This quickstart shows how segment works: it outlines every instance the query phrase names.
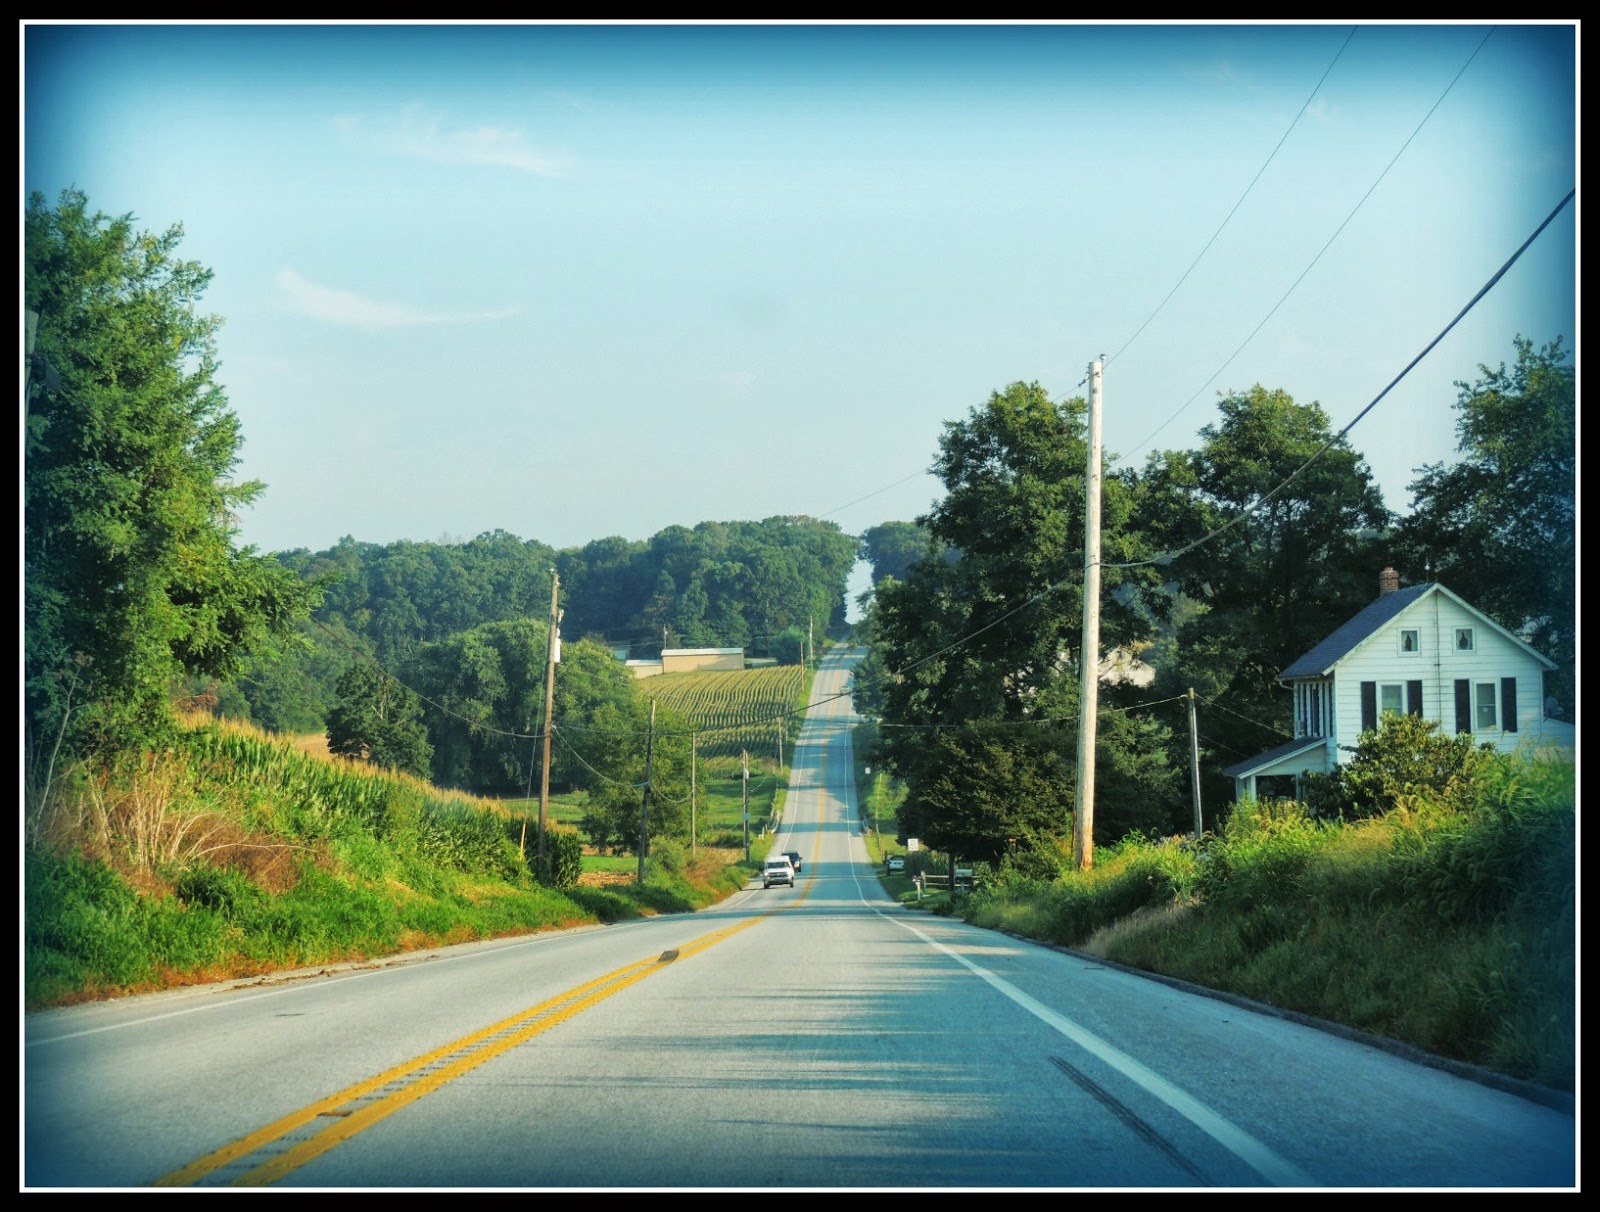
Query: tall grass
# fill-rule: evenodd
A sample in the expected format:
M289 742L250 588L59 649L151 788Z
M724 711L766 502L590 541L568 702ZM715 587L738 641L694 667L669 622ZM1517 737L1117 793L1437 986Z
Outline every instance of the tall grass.
M1113 960L1366 1030L1448 1057L1564 1089L1574 1087L1576 1055L1575 783L1572 765L1504 757L1485 763L1463 808L1414 795L1385 816L1346 825L1316 820L1296 804L1239 804L1220 834L1197 842L1132 840L1103 852L1092 870L1039 880L1004 868L990 874L963 909L969 920L1087 950Z
M188 731L177 746L102 768L75 767L54 778L50 797L28 811L24 867L24 996L29 1008L303 966L374 957L411 949L630 916L684 897L680 889L707 887L699 872L658 872L644 888L610 895L600 905L576 887L577 838L558 828L544 883L535 880L519 847L511 818L499 805L357 763L308 757L289 742L244 725L208 723Z

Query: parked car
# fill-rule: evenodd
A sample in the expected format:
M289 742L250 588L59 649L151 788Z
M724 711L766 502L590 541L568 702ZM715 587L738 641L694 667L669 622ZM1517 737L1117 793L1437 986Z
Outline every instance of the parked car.
M802 869L802 858L800 852L791 850L784 852L783 856L789 860L796 874L800 873Z
M889 873L900 872L904 870L905 866L905 859L903 855L889 855L886 860L886 871Z
M785 884L793 888L795 882L794 875L794 868L786 857L768 858L764 865L762 876L764 889L769 889L775 884Z

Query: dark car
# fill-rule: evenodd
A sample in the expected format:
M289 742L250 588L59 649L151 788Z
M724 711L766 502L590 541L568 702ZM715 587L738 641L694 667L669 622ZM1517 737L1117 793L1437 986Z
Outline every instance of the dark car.
M802 869L802 860L799 852L791 850L783 853L783 857L788 858L794 870L797 875Z

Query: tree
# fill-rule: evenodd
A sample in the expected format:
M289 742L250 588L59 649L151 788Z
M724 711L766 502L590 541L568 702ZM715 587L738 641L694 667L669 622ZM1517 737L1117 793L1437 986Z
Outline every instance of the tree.
M1087 407L1082 399L1053 403L1038 384L1015 383L943 430L935 469L948 492L917 525L929 536L925 554L905 570L905 579L884 578L874 590L866 627L872 655L856 676L866 704L882 716L878 758L908 785L902 813L927 835L974 855L997 854L1020 830L1033 837L1050 817L1057 833L1070 831L1070 774L1076 767L1076 727L1043 727L1043 721L1075 722L1081 650ZM1155 572L1107 567L1103 573L1102 637L1106 648L1142 640L1150 628L1149 615L1136 608L1139 594L1155 588ZM1132 523L1134 495L1126 479L1109 476L1102 485L1102 550L1108 563L1130 563L1144 552ZM1160 749L1166 730L1109 732L1096 753L1123 742ZM980 795L972 772L1000 780Z
M423 777L428 776L432 747L428 741L418 696L374 665L363 661L350 667L337 682L337 701L328 714L327 734L330 752Z
M1560 667L1552 688L1569 706L1573 701L1576 631L1576 372L1557 338L1540 349L1518 335L1514 368L1480 366L1481 377L1475 384L1459 383L1457 431L1462 460L1453 466L1426 465L1411 486L1415 512L1400 525L1396 546L1397 567L1412 580L1438 580L1518 634L1525 634Z
M914 836L930 847L967 859L997 862L1018 838L1058 835L1070 817L1074 798L1072 770L1058 738L1033 724L979 722L960 728L942 729L925 738L905 776L914 791L900 807L897 818L902 836Z
M602 642L587 639L563 643L555 677L553 716L558 730L567 729L552 747L552 785L569 788L589 786L591 774L577 755L591 747L584 738L601 725L596 722L603 708L612 708L614 721L634 716L640 699L639 682Z
M29 755L53 752L57 744L105 755L155 741L172 727L171 690L187 675L231 680L254 642L287 632L315 603L315 590L252 548L235 548L236 512L263 491L261 483L232 481L242 434L215 376L218 318L192 310L213 276L202 265L176 257L182 226L157 234L135 231L132 217L90 213L85 195L69 188L52 207L40 193L29 196L25 218L25 305L38 320L26 402L24 492L25 667L26 725Z
M638 853L646 775L649 771L650 797L646 827L647 841L663 838L688 840L690 817L691 730L688 721L663 707L656 709L652 728L650 704L641 697L628 708L609 702L597 709L591 725L578 739L588 776L585 814L581 826L593 845L614 854Z
M1365 462L1342 437L1336 441L1321 406L1297 404L1289 395L1258 386L1219 401L1220 420L1203 428L1199 450L1153 454L1139 480L1142 525L1162 548L1182 551L1168 566L1168 576L1195 608L1177 633L1173 661L1160 668L1158 688L1177 695L1192 686L1209 698L1224 697L1235 712L1261 723L1264 730L1247 744L1274 744L1289 734L1290 701L1277 682L1277 674L1376 596L1378 574L1386 561L1382 537L1391 518Z
M771 639L768 650L780 665L802 665L806 659L807 637L806 631L797 626L790 626Z
M404 679L429 701L425 716L434 751L431 765L433 780L441 786L464 788L483 794L526 795L539 759L533 739L542 713L547 663L548 623L544 619L526 618L486 624L420 647L403 669Z
M861 537L862 555L872 566L871 580L875 586L887 578L903 579L911 565L926 553L930 538L923 527L914 522L888 521L868 529Z
M1462 810L1470 804L1473 770L1482 759L1474 755L1494 752L1488 742L1476 750L1469 734L1444 735L1438 722L1407 714L1387 714L1376 729L1362 734L1349 760L1328 774L1308 774L1305 804L1314 815L1326 818L1363 818L1384 815L1405 801L1421 797Z

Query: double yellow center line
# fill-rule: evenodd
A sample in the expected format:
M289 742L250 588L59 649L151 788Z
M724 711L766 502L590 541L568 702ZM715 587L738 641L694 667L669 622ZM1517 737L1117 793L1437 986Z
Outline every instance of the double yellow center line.
M618 969L442 1047L401 1064L284 1117L154 1181L153 1186L263 1186L271 1184L418 1099L683 958L694 955L760 922L771 913L763 913L696 939L686 945Z

